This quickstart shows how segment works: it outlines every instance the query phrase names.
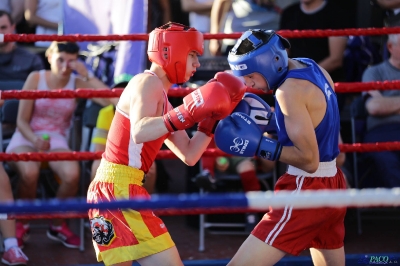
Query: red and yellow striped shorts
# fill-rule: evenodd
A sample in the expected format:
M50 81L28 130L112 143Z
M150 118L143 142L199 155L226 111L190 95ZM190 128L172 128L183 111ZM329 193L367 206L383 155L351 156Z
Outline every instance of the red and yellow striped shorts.
M95 209L90 209L88 213L90 221L93 239L93 243L96 253L98 261L102 261L107 265L114 264L126 261L132 261L155 254L172 247L175 245L163 221L150 210L146 210L136 211L132 209L103 210ZM142 182L144 175L143 171L128 166L111 163L103 159L96 173L96 177L91 183L88 190L87 203L96 203L121 199L131 199L136 197L149 198L150 196L146 190L142 186Z

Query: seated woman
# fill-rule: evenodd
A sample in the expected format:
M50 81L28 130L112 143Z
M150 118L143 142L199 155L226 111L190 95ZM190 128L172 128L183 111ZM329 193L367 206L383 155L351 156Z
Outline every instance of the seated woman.
M68 145L68 134L74 112L76 108L76 99L72 98L58 99L43 98L35 100L20 100L17 121L17 128L7 148L6 153L47 152L64 152L71 151ZM48 91L60 89L92 88L106 88L107 86L96 78L91 76L84 64L78 60L79 45L72 42L53 42L46 51L46 55L52 70L33 71L28 77L23 87L25 91L31 90ZM78 161L50 161L48 165L61 182L55 196L59 199L64 199L77 196L80 170ZM17 199L35 199L40 171L41 162L30 161L9 162L19 175L19 181L17 189ZM64 220L54 219L47 232L47 236L51 239L62 243L69 248L79 248L80 240L68 227ZM17 221L17 237L21 246L29 234L29 226L28 221ZM103 106L110 104L110 100L106 98L92 99Z

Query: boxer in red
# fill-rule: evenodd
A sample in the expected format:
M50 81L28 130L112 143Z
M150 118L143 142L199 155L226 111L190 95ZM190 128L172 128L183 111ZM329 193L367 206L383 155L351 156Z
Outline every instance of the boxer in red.
M146 174L164 142L185 164L192 166L197 162L210 142L217 121L228 116L243 97L246 87L241 80L228 73L217 73L212 80L183 98L183 104L173 109L167 98L167 93L172 84L182 84L188 80L200 65L198 58L203 52L203 34L194 29L177 23L169 23L152 31L149 36L148 56L152 64L150 69L133 77L120 97L107 139L106 148L96 175L89 188L87 199L91 203L139 197L151 197L142 186ZM97 255L97 259L108 265L132 265L133 260L142 265L182 265L179 254L162 220L151 211L119 210L108 210L90 209L89 215L93 237L93 242ZM198 122L198 132L190 139L184 130L195 125Z

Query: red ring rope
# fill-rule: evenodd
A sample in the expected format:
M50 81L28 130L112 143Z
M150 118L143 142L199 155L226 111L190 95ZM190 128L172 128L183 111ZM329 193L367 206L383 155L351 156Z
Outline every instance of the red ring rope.
M10 90L0 91L0 99L28 99L51 98L82 98L105 97L119 97L124 89L86 89L80 88L73 90L62 89L49 91L28 91L14 90ZM373 90L396 90L400 89L400 80L394 80L396 81L372 82L349 82L335 83L335 89L337 93L352 93ZM171 88L168 93L168 97L184 97L195 89L187 88ZM257 94L265 94L262 91L249 88L247 91Z
M0 34L0 39L3 39L3 42L24 42L47 41L148 41L148 34L138 34L116 35L94 35L82 34L60 35L15 34ZM334 29L298 30L280 30L276 32L287 38L314 37L345 36L379 35L384 35L389 34L400 33L400 27L386 27L382 28L362 28ZM216 34L204 33L204 39L236 39L240 37L242 33L223 34L225 33Z
M38 152L18 153L20 154L12 153L0 153L0 161L38 161L83 160L93 160L100 159L102 152L75 152L59 152L51 153ZM400 142L394 142L365 143L343 144L339 145L340 151L345 153L354 152L368 152L391 151L395 151L400 150ZM207 149L203 154L204 157L209 157L224 156L228 157L233 155L226 154L222 151L218 149ZM157 159L173 159L177 158L176 155L169 150L160 150L157 156Z

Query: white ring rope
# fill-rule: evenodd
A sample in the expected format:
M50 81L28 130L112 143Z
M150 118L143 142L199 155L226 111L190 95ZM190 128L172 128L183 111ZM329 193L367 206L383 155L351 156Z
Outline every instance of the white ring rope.
M118 200L109 202L93 203L86 203L86 199L53 200L49 201L18 201L11 203L0 204L0 220L7 219L8 214L35 213L63 213L67 212L86 213L90 209L129 209L140 210L149 209L157 211L166 211L177 210L176 216L182 211L196 212L198 214L205 213L214 208L220 208L226 211L233 210L239 210L244 211L248 209L255 210L268 210L269 207L278 208L284 208L289 206L295 209L321 208L324 207L367 207L400 206L400 188L387 189L381 188L376 189L370 189L324 190L292 191L283 191L274 193L273 191L261 192L236 193L220 194L207 194L203 195L193 194L167 195L153 195L151 199L144 199L142 198Z
M387 189L383 188L378 188L376 189L368 189L324 190L312 190L296 192L290 191L282 191L274 193L269 191L261 193L259 192L250 192L246 193L249 208L254 209L260 209L265 210L270 206L276 208L280 208L289 205L295 208L340 207L366 207L389 206L400 206L400 188Z

